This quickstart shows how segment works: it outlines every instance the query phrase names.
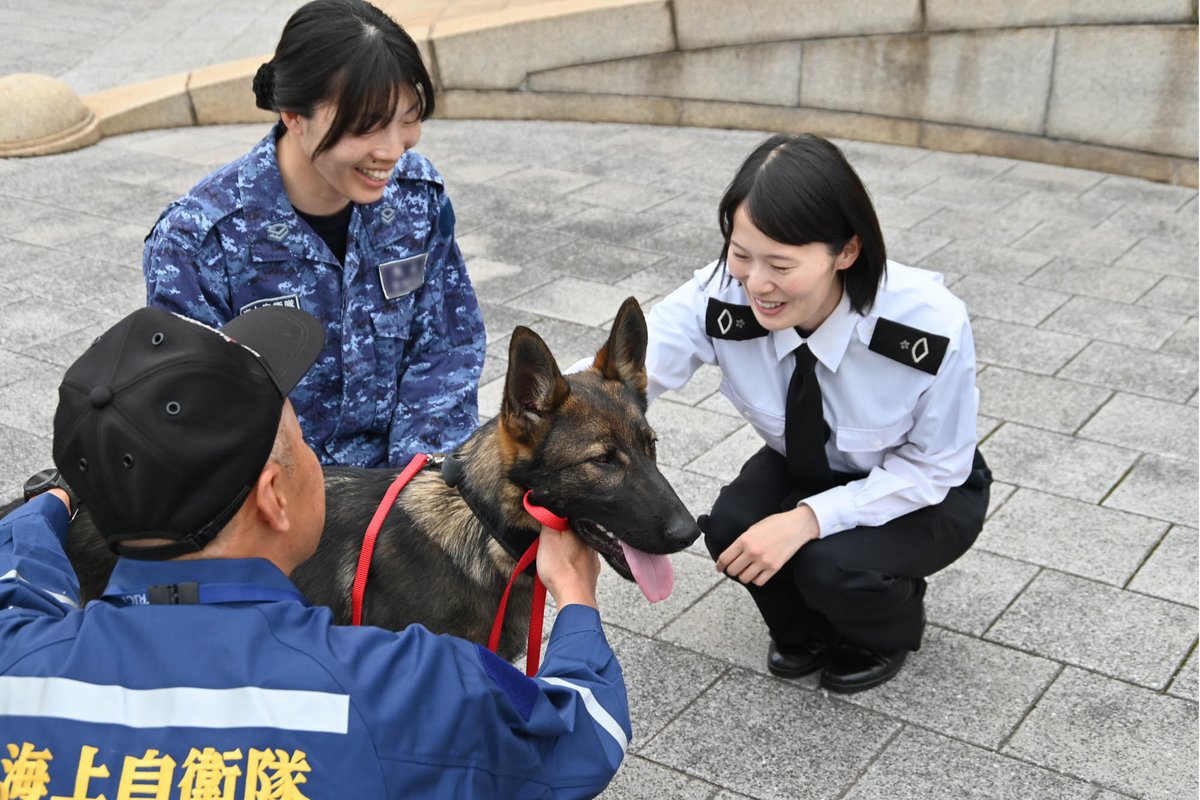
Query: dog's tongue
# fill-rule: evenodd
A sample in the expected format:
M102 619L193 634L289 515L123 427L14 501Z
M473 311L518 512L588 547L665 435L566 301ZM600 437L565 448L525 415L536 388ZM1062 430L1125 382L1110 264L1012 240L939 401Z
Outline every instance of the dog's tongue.
M622 549L635 581L647 599L652 603L666 599L672 593L674 578L673 567L668 557L664 555L649 554L636 549L620 541Z

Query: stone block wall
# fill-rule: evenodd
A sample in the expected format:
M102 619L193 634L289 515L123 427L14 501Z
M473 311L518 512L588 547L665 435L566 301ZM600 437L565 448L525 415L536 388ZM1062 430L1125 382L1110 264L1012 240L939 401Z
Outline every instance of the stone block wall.
M563 0L435 24L425 45L439 80L440 112L457 117L585 119L818 132L825 135L997 155L1101 170L1196 186L1198 118L1196 6L1193 0L857 0Z

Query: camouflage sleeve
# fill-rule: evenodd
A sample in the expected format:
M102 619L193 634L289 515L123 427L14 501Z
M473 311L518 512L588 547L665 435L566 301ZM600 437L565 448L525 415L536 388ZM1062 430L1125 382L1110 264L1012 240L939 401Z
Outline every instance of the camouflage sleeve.
M168 212L161 218L147 239L143 254L143 270L147 293L147 304L180 314L214 327L222 325L235 315L230 305L225 259L216 230L211 230L198 247L172 230L173 222Z
M400 382L389 437L389 464L402 466L414 453L448 451L461 444L478 425L477 394L485 354L486 338L482 315L460 251L454 236L454 213L449 198L439 191L438 206L440 210L426 266L426 279L417 302L414 323L415 339Z

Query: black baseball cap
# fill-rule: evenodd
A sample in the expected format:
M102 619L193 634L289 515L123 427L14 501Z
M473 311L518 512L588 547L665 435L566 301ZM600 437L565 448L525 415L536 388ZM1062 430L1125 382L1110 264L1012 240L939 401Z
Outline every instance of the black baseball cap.
M139 308L104 333L69 367L60 386L54 425L53 458L62 476L89 509L98 528L115 553L136 558L163 559L200 550L212 540L242 505L270 456L287 395L308 370L323 347L324 331L319 321L301 310L284 307L264 307L244 313L218 330L157 308ZM143 548L125 546L125 541L148 538L170 539L174 544Z

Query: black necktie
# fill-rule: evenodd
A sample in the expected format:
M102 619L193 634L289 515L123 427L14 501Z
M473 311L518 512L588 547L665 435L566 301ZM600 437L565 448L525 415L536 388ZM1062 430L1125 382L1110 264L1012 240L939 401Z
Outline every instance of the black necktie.
M788 467L792 478L800 484L812 485L824 482L830 477L830 469L825 450L825 443L829 435L829 429L824 420L821 390L815 373L816 357L805 342L794 351L796 356L796 365L787 390L785 429L785 442Z

